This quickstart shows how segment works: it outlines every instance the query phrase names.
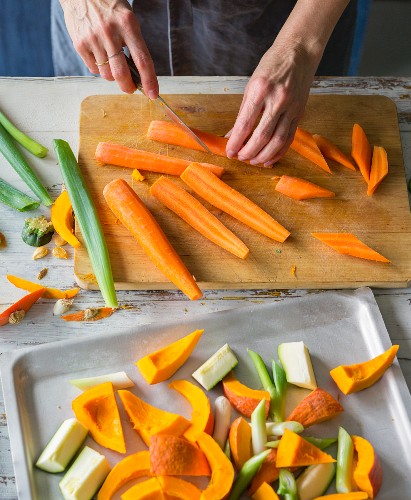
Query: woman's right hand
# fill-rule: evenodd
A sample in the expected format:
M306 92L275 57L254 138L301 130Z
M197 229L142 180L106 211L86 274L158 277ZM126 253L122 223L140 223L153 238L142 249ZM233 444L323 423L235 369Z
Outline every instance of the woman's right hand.
M133 93L136 89L124 56L121 49L127 46L140 74L144 92L149 98L154 99L158 96L158 83L152 59L142 35L139 23L127 0L60 0L64 13L66 25L74 46L90 71L95 74L99 73L104 79L112 81L116 80L121 90L128 93Z

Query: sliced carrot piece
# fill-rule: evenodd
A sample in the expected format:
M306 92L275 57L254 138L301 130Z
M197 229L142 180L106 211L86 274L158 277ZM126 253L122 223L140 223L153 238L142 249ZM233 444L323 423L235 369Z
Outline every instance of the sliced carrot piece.
M255 230L279 242L284 242L290 234L283 226L276 221L267 213L250 200L217 177L214 174L197 163L192 163L183 173L181 177L185 183L195 191L200 196L214 206L222 210Z
M370 178L371 158L372 153L370 144L364 131L359 124L354 124L353 128L352 137L352 151L351 155L357 164L364 179L368 183Z
M249 250L244 243L225 226L205 207L195 198L182 188L169 179L161 176L150 188L150 193L161 202L209 240L233 254L243 259L248 256Z
M312 236L318 239L338 252L342 254L345 254L364 259L382 262L391 262L389 260L369 247L361 241L352 233L311 233Z
M351 170L356 171L356 168L353 162L331 141L325 137L318 134L312 134L315 141L323 156L326 158L333 160Z
M62 319L68 322L73 321L97 321L111 316L116 309L108 307L103 307L96 309L88 309L80 311L67 315L61 316L61 320Z
M367 191L367 195L371 196L383 180L388 174L388 163L387 154L386 150L382 147L378 146L374 146L373 151L369 182Z
M20 299L12 305L7 308L7 309L0 313L0 326L3 326L9 323L9 318L11 314L18 311L23 310L27 313L35 302L43 295L45 288L41 286L39 289L35 290Z
M42 297L46 299L65 299L72 298L77 295L81 288L76 288L70 289L63 291L57 288L53 288L45 287L36 283L11 275L6 275L7 279L15 286L30 292L38 290L43 288L43 293Z
M309 132L297 127L293 142L290 147L302 156L308 159L327 172L331 173L330 169L316 142L313 137Z
M132 234L148 256L159 269L181 290L192 300L200 299L202 293L194 279L172 246L154 217L127 182L121 179L116 179L105 186L103 193L108 205L114 214ZM210 172L217 180L219 178Z
M296 200L302 200L314 198L328 198L335 197L335 193L325 188L323 188L315 184L301 178L284 175L282 175L275 188L275 190L287 196Z
M108 164L143 170L165 174L176 175L180 175L191 162L183 159L163 155L127 147L119 144L104 142L100 142L97 146L95 156L96 160L104 164ZM224 168L219 166L207 163L202 163L203 166L213 171L213 173L219 177L223 174ZM160 122L164 124L169 122Z

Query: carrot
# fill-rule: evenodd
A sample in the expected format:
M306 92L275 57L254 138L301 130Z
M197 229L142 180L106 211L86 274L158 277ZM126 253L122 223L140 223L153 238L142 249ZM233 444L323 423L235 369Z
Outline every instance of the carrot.
M191 187L194 191L212 205L224 211L255 230L279 242L284 242L290 234L287 230L257 205L240 193L229 186L221 180L217 178L214 174L197 163L192 163L183 173L181 177L185 183Z
M317 134L313 134L313 137L317 145L321 152L324 157L335 161L348 168L351 170L356 171L356 167L350 159L331 141L325 137Z
M249 250L244 243L225 226L208 210L195 198L168 178L162 177L150 187L150 193L204 236L214 243L235 255L243 259L249 255Z
M352 233L311 233L311 235L328 245L341 254L345 254L360 258L382 262L390 262L389 260L366 245L362 242Z
M320 167L327 172L331 173L330 169L316 142L313 137L310 133L298 127L297 128L293 141L290 147L302 156L308 159Z
M9 319L11 314L22 310L27 313L35 302L41 297L45 289L46 288L42 287L26 295L20 299L1 313L0 314L0 326L3 326L9 323Z
M367 191L367 195L371 196L382 181L388 174L388 162L386 150L382 147L374 146L370 174L370 178Z
M92 308L84 310L79 311L65 316L61 316L61 320L62 319L68 322L73 321L97 321L111 316L116 309L108 307L98 308L94 309Z
M302 200L312 198L330 198L335 196L335 193L308 181L300 178L283 175L280 179L275 188L275 190L287 196L296 200Z
M158 154L141 150L129 148L123 145L105 142L100 142L97 146L95 156L96 160L104 164L108 164L143 170L165 174L176 175L181 175L184 170L191 162L187 160ZM202 163L203 166L210 169L219 177L223 174L224 168L219 166L207 163Z
M352 151L351 155L357 164L363 177L368 184L370 176L371 160L371 147L364 131L359 124L354 124L352 134Z
M53 288L45 287L39 284L11 275L6 275L6 278L15 286L30 292L35 291L41 288L43 291L42 297L46 299L64 299L73 298L79 292L80 288L74 288L63 291L57 288Z
M105 186L103 193L107 203L114 214L131 233L155 265L181 290L192 300L198 299L203 295L194 279L170 243L155 219L131 187L123 179L116 179Z

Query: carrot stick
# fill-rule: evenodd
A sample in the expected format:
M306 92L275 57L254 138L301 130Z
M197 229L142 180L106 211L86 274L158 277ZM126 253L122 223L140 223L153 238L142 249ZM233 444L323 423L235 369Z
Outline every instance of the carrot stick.
M371 147L364 131L359 124L354 124L353 128L352 137L352 151L351 155L357 164L363 177L368 184L370 176L371 160Z
M30 292L35 291L41 288L43 291L42 297L48 299L64 299L73 298L79 292L80 288L76 288L70 289L64 291L56 288L45 287L39 284L11 275L6 275L7 279L15 286Z
M44 287L40 287L40 288L26 295L13 304L0 314L0 326L3 326L9 323L9 318L11 314L18 311L23 310L27 313L35 302L41 297L45 289Z
M338 252L342 254L345 254L360 258L382 262L390 262L389 260L366 245L357 238L354 234L348 233L311 233L312 236L318 239Z
M104 164L108 164L143 170L165 174L176 175L181 175L184 170L191 162L187 160L153 153L136 149L129 148L123 145L105 142L100 142L97 146L95 154L96 160ZM202 165L211 170L219 177L223 174L224 168L219 166L207 163L202 163Z
M312 198L330 198L335 196L335 193L308 181L300 178L283 175L280 179L275 188L275 190L287 196L296 200L302 200Z
M320 167L327 172L331 173L330 169L316 142L313 137L310 133L298 127L297 128L293 141L290 147L302 156L308 159Z
M162 177L151 186L150 191L152 195L189 224L200 233L211 241L240 258L244 259L249 255L249 250L244 243L225 226L205 207L195 198L168 178Z
M170 243L155 219L131 187L123 179L116 179L105 186L103 193L107 203L114 214L131 233L152 261L170 280L192 300L199 299L202 295L201 291L190 273Z
M68 315L61 316L61 320L62 319L68 322L73 321L85 321L83 322L92 321L97 321L111 316L116 309L108 307L102 307L102 308L82 310Z
M317 145L324 157L333 160L350 169L351 170L355 171L356 168L352 161L331 141L325 137L317 134L313 134L313 137Z
M200 196L214 206L222 210L257 231L279 242L284 242L290 234L287 230L257 205L240 193L229 186L221 180L217 178L214 174L197 163L192 163L183 173L181 177L185 183L189 186Z
M388 174L388 162L386 150L382 147L374 146L370 174L370 178L368 186L367 195L371 196L382 181Z

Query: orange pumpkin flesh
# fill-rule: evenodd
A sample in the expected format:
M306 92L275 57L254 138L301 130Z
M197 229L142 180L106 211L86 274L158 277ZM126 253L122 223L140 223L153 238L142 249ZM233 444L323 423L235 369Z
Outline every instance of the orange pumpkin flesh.
M232 460L234 461L237 471L240 471L245 462L250 459L252 455L251 444L251 428L247 421L241 417L239 417L231 423L229 434L229 441Z
M261 485L252 496L252 500L279 500L279 498L277 494L269 484L265 482L264 481Z
M153 476L153 478L137 484L129 489L123 494L121 496L121 500L166 500L166 497L157 478Z
M359 436L352 436L354 448L358 455L357 463L353 474L353 478L358 488L368 494L369 498L373 499L378 493L382 484L382 468L378 457L371 443Z
M188 500L199 500L201 496L201 491L196 486L189 482L176 477L168 476L159 476L158 479L160 485L165 495L165 500L175 500L179 499Z
M253 495L264 482L271 484L279 478L279 469L276 467L277 449L272 449L268 455L257 473L254 477L250 485L248 492L249 495Z

